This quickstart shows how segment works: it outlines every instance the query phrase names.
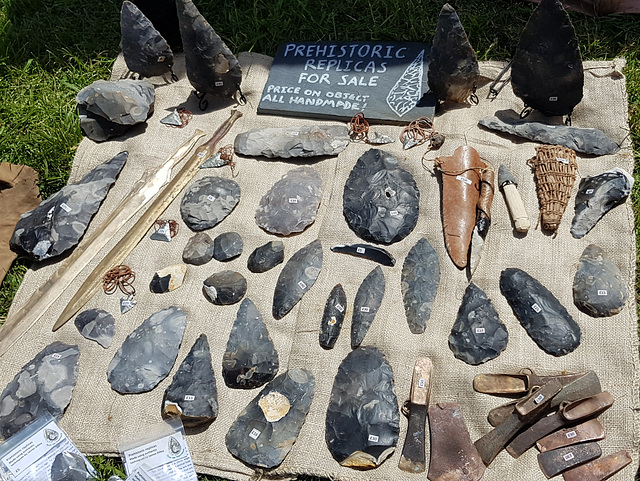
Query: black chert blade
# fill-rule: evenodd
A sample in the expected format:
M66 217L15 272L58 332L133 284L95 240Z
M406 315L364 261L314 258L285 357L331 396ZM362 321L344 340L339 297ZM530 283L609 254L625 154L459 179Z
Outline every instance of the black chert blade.
M363 258L377 262L383 265L393 267L396 261L390 253L384 249L368 244L352 244L348 245L341 244L331 247L331 251L334 252L343 253Z
M381 267L377 266L364 279L357 292L354 303L354 310L352 318L351 335L351 342L352 348L358 347L363 340L371 325L382 302L385 290L385 279Z
M514 93L524 101L525 105L541 112L546 115L555 116L569 115L582 98L584 80L583 67L577 40L573 26L567 13L559 0L542 0L531 16L522 33L513 61L511 72L511 81Z
M165 391L162 406L162 413L163 417L179 416L185 427L192 427L212 422L218 416L218 408L216 383L207 336L202 333L198 338L185 358L180 365L170 385Z
M340 365L334 381L326 417L325 430L325 439L330 452L341 465L358 469L368 469L377 467L392 454L397 444L399 432L399 414L397 398L394 392L394 380L392 370L383 353L376 347L359 347L347 355Z
M239 389L251 389L261 386L275 377L279 367L278 354L270 337L261 315L253 302L249 299L244 299L240 306L228 340L222 363L222 370L224 381L228 387Z
M334 346L340 333L346 312L346 305L347 301L345 292L341 284L337 284L332 290L326 302L320 328L319 341L321 346L331 350Z
M440 13L431 51L431 58L428 70L428 82L430 90L442 101L464 102L475 92L479 75L479 65L474 51L468 40L466 33L455 10L447 3L443 7Z
M144 14L131 1L125 0L122 5L120 21L121 25L121 46L125 62L129 70L145 77L159 76L171 71L174 60L173 53L167 42Z
M464 296L449 338L449 346L455 357L471 365L477 365L495 358L505 349L508 341L508 333L506 327L499 319L498 314L493 305L482 289L471 282L465 291Z
M226 98L230 98L239 90L242 77L242 72L238 61L231 51L199 12L191 0L176 0L181 36L186 59L186 69L188 79L197 92L203 94L207 93Z
M232 455L250 465L269 469L280 465L293 447L308 414L315 390L315 381L311 372L303 369L291 369L273 380L248 404L231 426L225 438L227 448Z
M281 240L275 240L267 243L255 249L250 255L247 261L247 267L250 272L257 273L261 273L266 272L284 261L284 246Z
M140 393L150 391L169 374L175 362L186 325L186 313L173 306L152 315L130 334L116 353L108 367L107 374L112 389L122 394Z
M5 440L42 415L47 412L57 419L61 418L71 400L72 393L76 383L78 372L79 348L75 345L69 345L56 341L46 347L22 368L5 388L0 396L0 433Z
M579 346L581 337L581 329L564 307L550 291L527 273L517 268L509 268L502 271L500 279L500 288L516 316L529 335L539 347L549 354L556 356L560 356L570 353Z
M624 203L631 192L634 182L633 176L621 168L615 168L594 176L581 179L575 201L575 214L572 222L571 233L574 238L581 238L588 233L605 214L614 208Z
M323 257L322 246L320 240L315 240L295 253L285 265L278 278L274 292L272 314L276 320L283 318L302 298L307 291L313 286L321 270Z
M440 279L440 269L438 256L428 240L422 237L411 249L404 262L401 277L401 288L407 321L411 332L415 334L423 333L426 327L426 323L430 316Z
M126 162L128 156L128 152L121 152L110 160L96 167L82 178L78 183L67 185L44 201L36 208L23 214L17 223L10 241L11 250L21 253L25 253L36 260L42 260L58 256L78 244L89 224Z
M371 149L363 154L356 163L345 184L343 198L343 211L349 227L362 239L388 244L399 241L413 231L417 222L420 194L413 176L401 166L395 157L378 149Z
M619 313L623 308L627 299L627 291L626 284L618 267L605 253L600 247L592 244L585 248L580 259L573 283L573 296L575 305L581 310L593 317L607 317Z

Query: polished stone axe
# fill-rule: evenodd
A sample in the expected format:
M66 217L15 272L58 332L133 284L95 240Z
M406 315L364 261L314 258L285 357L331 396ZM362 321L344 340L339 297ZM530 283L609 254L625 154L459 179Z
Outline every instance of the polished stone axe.
M602 452L598 442L589 442L570 446L538 454L538 462L542 471L547 478L551 478L565 471L593 460L601 456Z
M477 481L481 479L485 470L485 466L471 439L464 421L460 405L452 403L440 403L429 407L430 445L430 460L427 478L431 481Z
M516 459L527 450L535 445L537 441L555 431L564 427L574 425L591 418L596 417L610 407L614 401L614 397L607 391L566 404L555 413L540 420L514 438L505 448Z
M563 475L565 481L605 481L631 463L632 459L629 453L625 449L615 453L595 460L564 472Z
M409 421L404 445L398 466L401 470L412 473L424 472L426 468L425 443L425 435L427 411L430 399L432 372L433 367L431 359L427 357L421 357L416 360L414 368L409 400L405 404L403 411L408 410Z

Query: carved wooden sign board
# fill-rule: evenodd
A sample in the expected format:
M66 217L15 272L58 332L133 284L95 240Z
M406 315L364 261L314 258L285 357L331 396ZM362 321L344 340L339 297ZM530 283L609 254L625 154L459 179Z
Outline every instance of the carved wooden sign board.
M367 120L391 123L406 124L422 116L433 118L435 109L435 97L428 92L427 75L430 51L430 45L421 43L393 42L293 42L280 44L258 107L258 113L328 119L350 120L356 113L363 112Z

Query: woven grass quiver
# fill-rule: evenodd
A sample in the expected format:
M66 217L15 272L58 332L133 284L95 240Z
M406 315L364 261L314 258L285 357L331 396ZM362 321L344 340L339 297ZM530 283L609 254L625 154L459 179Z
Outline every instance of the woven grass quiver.
M540 221L543 229L555 232L559 226L564 212L568 204L576 178L577 169L576 154L572 149L556 145L536 146L536 156L526 162L534 171L540 208Z

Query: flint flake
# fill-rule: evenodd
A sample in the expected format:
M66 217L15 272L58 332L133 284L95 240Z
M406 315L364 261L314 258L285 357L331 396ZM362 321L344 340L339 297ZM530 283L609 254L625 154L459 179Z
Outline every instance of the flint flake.
M140 393L150 391L168 375L175 362L186 325L186 314L181 310L173 306L153 314L129 335L115 355L108 367L107 374L112 389L122 394Z
M95 480L95 478L88 470L83 456L74 452L68 451L60 453L55 457L51 466L51 481L86 481Z
M427 239L422 238L411 248L404 262L401 277L401 290L408 324L411 332L419 335L425 331L426 323L430 316L440 279L440 268L437 254Z
M356 348L360 345L369 329L375 317L384 297L385 285L385 279L381 267L377 266L364 279L357 292L354 303L354 310L352 318L351 339L352 348Z
M266 272L284 261L284 246L281 240L275 240L267 243L255 249L248 258L247 267L250 272L257 273L261 273Z
M182 199L180 210L182 218L189 228L195 231L200 231L214 227L228 216L239 202L241 193L240 187L235 181L218 177L203 177L192 184Z
M204 281L203 292L206 298L211 302L218 305L228 305L236 303L244 297L247 289L247 281L240 273L230 270L226 270L214 274L210 276Z
M187 269L187 265L182 264L169 266L155 273L150 284L150 291L154 293L166 293L174 290L178 288L183 284Z
M115 333L115 321L113 316L106 311L99 309L91 309L84 311L77 316L74 323L79 332L86 338L96 342L105 348L110 347Z
M222 371L225 382L228 387L238 389L251 389L261 386L275 377L279 367L278 354L266 328L261 315L253 302L249 299L244 299L240 306L228 340L222 363Z
M610 259L600 247L592 244L586 247L580 259L573 283L573 296L575 305L581 310L593 317L607 317L619 313L623 308L627 300L627 293L626 284L617 265Z
M0 433L5 440L16 433L25 426L47 412L57 419L61 418L71 400L72 393L76 383L78 371L79 349L74 345L69 345L56 341L46 347L22 368L10 383L5 388L0 396Z
M217 261L225 262L229 261L241 255L243 248L243 241L240 235L235 232L227 232L220 235L214 239L214 245L213 256Z
M199 232L189 239L183 251L182 258L185 263L195 265L202 265L208 263L213 258L214 246L214 242L209 235L203 232Z

